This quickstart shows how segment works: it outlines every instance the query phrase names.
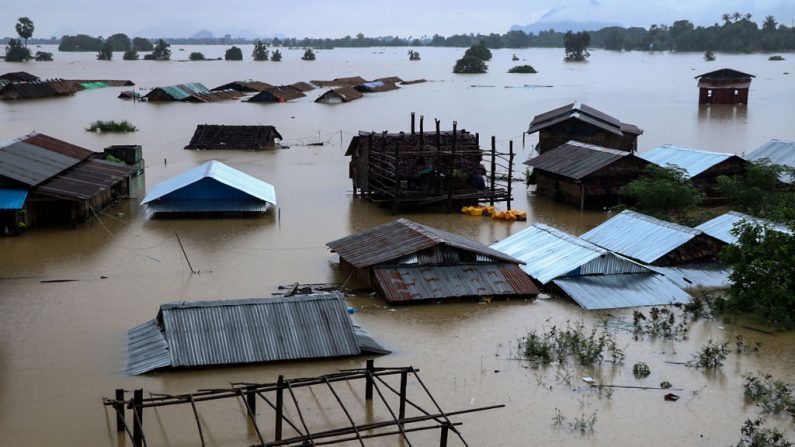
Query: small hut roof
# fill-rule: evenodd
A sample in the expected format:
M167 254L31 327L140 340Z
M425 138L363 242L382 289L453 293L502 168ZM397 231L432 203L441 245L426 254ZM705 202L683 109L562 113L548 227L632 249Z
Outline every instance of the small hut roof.
M315 89L315 88L312 84L305 82L301 81L288 85L291 87L302 92L310 91Z
M283 139L273 125L215 125L203 124L197 126L193 136L185 149L230 149L253 150L269 148L273 145L274 138Z
M621 135L625 132L636 135L642 134L643 130L632 124L624 123L609 115L578 101L535 116L530 125L527 133L533 133L572 118L585 122L617 135Z
M318 97L315 102L323 102L327 100L332 97L336 97L340 98L344 102L348 102L362 98L363 94L352 87L340 87L329 90Z
M693 78L698 79L725 80L742 79L750 79L756 76L729 68L723 68L718 70L717 70L698 75Z
M256 95L248 99L248 102L284 102L300 98L306 96L303 92L291 86L279 86L264 90Z
M247 80L235 81L224 84L219 86L212 89L213 91L224 90L235 90L241 92L257 92L265 90L273 87L272 85L264 82L249 79Z
M11 72L0 75L0 79L7 80L13 82L30 82L39 80L39 77L26 72L21 71L19 72Z
M660 166L672 165L684 169L688 178L694 177L706 171L716 165L728 159L733 158L744 161L744 160L734 154L708 151L672 145L665 145L652 149L637 155L641 158Z

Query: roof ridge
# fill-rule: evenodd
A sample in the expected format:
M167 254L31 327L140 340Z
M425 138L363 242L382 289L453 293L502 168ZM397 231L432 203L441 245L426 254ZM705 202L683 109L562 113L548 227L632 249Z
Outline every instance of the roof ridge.
M690 227L672 222L667 221L648 215L631 210L624 210L616 216L623 214L651 223L669 228L670 229L695 235L703 234L703 231Z
M563 144L576 146L594 150L601 152L611 153L617 155L630 155L630 152L601 146L582 142L575 140L570 140Z
M440 243L444 243L449 242L445 239L438 236L434 231L430 231L429 232L430 228L426 226L406 218L401 218L396 221L413 230L427 238L436 242Z
M561 240L572 243L572 244L604 254L609 253L609 251L577 236L572 235L556 228L540 223L534 223L533 226Z
M646 152L661 148L668 148L682 150L692 152L707 154L722 155L731 156L736 154L724 152L710 151L702 149L676 145L677 144L667 144L667 143L660 146L650 149Z

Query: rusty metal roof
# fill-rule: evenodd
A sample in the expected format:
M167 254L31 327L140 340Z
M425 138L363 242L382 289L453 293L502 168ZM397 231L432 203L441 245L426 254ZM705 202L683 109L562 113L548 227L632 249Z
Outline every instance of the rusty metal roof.
M340 258L360 269L370 267L400 258L437 245L446 245L457 249L482 255L494 259L519 264L523 262L468 238L450 233L420 224L407 219L400 219L327 243L328 247L339 254Z
M262 91L248 99L247 102L284 102L303 97L306 95L300 90L292 86L280 86L278 87L273 87Z
M671 280L662 275L654 273L636 273L628 274L568 277L556 279L552 282L582 307L589 310L607 309L687 303L691 302L692 297Z
M91 156L95 152L35 132L25 136L0 144L0 176L9 178L29 186L35 186L72 167Z
M273 148L274 138L283 139L273 125L220 125L202 124L197 126L193 136L185 149L199 149L203 150L216 149L230 149L253 150Z
M424 300L453 299L480 297L498 297L521 296L528 297L537 295L539 291L530 278L516 264L498 263L464 264L449 266L393 266L377 267L373 269L378 287L388 302L402 302Z
M343 295L338 293L325 293L302 296L190 302L178 302L163 304L156 319L132 329L128 334L128 357L127 374L139 374L162 367L187 367L352 356L373 351L380 353L388 352L368 338L360 340L356 335L363 330L354 326L348 314Z
M571 141L545 152L539 156L528 160L524 163L536 169L579 180L625 157L639 158L629 152L606 148L574 141Z
M302 92L314 90L316 88L311 84L306 82L300 81L289 85L289 87L291 87Z
M268 89L273 87L273 85L264 82L248 79L250 80L235 81L227 83L211 89L212 91L227 90L235 90L241 92L257 92Z
M701 78L708 79L734 79L751 78L756 76L749 74L745 73L729 68L725 68L717 70L698 75L693 78L697 79Z
M527 133L532 133L567 120L573 118L590 124L617 135L623 135L623 132L639 135L643 133L642 129L632 124L624 123L609 115L578 101L535 116L531 123Z
M20 71L21 72L11 72L0 75L0 79L3 79L14 82L30 82L35 81L40 78L29 73Z
M137 167L96 159L92 159L81 163L65 172L39 185L34 191L38 193L55 196L63 198L84 200L89 199L123 181L137 170Z
M354 88L347 86L332 89L324 93L314 101L316 102L325 103L332 102L336 97L342 102L348 102L362 98L363 94Z

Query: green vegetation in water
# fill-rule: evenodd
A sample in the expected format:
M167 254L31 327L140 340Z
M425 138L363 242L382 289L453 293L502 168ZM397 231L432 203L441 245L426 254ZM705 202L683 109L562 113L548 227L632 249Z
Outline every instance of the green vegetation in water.
M269 58L269 54L268 45L260 40L254 42L254 47L252 53L252 59L255 61L267 61Z
M709 340L707 344L701 347L699 351L694 355L694 359L686 363L688 366L705 369L716 369L723 366L723 361L725 361L729 352L728 343L719 343Z
M644 168L643 174L639 177L621 188L621 193L629 202L634 204L633 209L658 218L672 220L681 220L685 218L687 212L700 203L702 195L693 185L684 169L676 167L662 167L651 164Z
M470 56L482 61L490 61L492 58L492 54L490 50L486 46L485 41L482 41L477 44L471 46L465 51L464 57Z
M243 56L242 51L239 47L233 46L226 50L225 54L224 59L228 61L239 61L243 60Z
M570 432L577 433L583 435L592 433L597 422L597 416L598 410L597 410L590 414L583 413L579 416L575 416L573 420L569 420L558 408L555 408L552 420L555 427L561 427L565 424Z
M97 60L110 61L113 57L113 47L111 43L106 41L102 48L98 51L97 56Z
M520 60L518 56L514 53L512 56L512 61L518 61Z
M682 340L687 338L688 330L688 325L685 312L678 321L672 308L664 307L652 307L649 311L648 316L641 311L637 310L633 310L633 335L635 340L639 340L644 335L648 335L665 339L669 339Z
M317 58L315 54L311 48L307 48L304 53L301 59L305 61L313 61Z
M46 52L38 51L35 53L34 60L37 61L53 61L53 54L50 52Z
M584 31L573 33L571 31L567 31L564 35L563 39L565 55L564 57L564 61L569 62L583 62L587 60L590 55L587 49L590 44L590 34Z
M23 45L21 41L17 39L9 39L8 43L5 49L6 50L5 57L5 62L22 62L27 61L32 59L32 55L27 47Z
M170 45L164 39L159 39L153 48L152 53L145 55L144 58L146 60L165 61L170 60L171 54Z
M126 50L123 55L123 60L137 60L139 59L139 55L137 51L133 48L129 48L131 49Z
M559 329L556 325L544 332L539 333L534 330L529 332L527 336L520 339L518 347L520 355L530 360L536 360L546 364L556 361L562 363L572 357L578 364L586 366L601 363L606 355L610 356L612 361L617 364L622 363L625 356L623 349L619 348L612 333L605 331L599 332L595 327L588 331L582 322L573 323L567 321L565 329Z
M794 445L791 442L785 439L783 434L775 428L765 428L762 421L758 419L753 421L747 419L741 428L742 438L735 447L791 447Z
M633 365L633 375L637 378L643 378L648 377L651 373L650 367L646 363L642 362L638 362Z
M515 66L509 69L507 73L517 73L534 74L538 72L530 65L518 65L520 66Z
M453 73L460 74L475 74L486 73L488 69L487 65L481 60L475 57L471 56L465 56L458 60L457 60L453 68Z
M275 50L274 50L271 56L271 61L274 62L280 62L282 59L282 53L280 52L281 51L277 49Z
M769 61L784 61L785 59L785 58L779 55L773 55L768 58Z
M709 50L708 50L704 53L703 58L704 60L708 62L714 61L717 59L716 58L713 51Z
M93 132L99 131L104 132L114 132L118 133L131 132L136 132L138 128L126 120L118 121L110 120L106 121L98 120L90 124L90 126L85 130Z
M782 176L789 175L795 177L795 169L787 166L772 164L767 159L754 161L747 165L745 176L719 176L717 180L719 193L730 200L732 204L732 208L742 212L780 222L795 222L795 184L785 184L779 180Z
M743 381L744 396L760 407L764 412L769 413L778 414L782 412L787 412L795 419L795 399L791 386L780 380L776 380L769 374L761 374L759 375L747 374L743 376L744 382Z
M416 61L420 60L420 54L419 52L412 49L408 51L409 60L412 61Z
M27 46L28 39L32 37L35 27L33 21L26 17L20 17L15 25L15 29L17 33L24 41L25 47Z
M191 52L189 56L189 60L194 61L203 61L205 60L205 56L200 52Z

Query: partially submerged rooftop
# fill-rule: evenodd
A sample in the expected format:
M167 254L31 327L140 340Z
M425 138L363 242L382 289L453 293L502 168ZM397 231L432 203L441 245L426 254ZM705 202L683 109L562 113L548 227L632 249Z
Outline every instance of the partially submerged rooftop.
M527 133L530 134L541 130L569 119L579 120L597 127L611 133L622 136L625 132L636 135L641 135L643 130L632 124L624 123L609 115L578 101L535 116L531 123Z
M625 157L637 157L629 152L578 142L572 140L523 163L534 168L576 180L579 180Z
M772 139L751 152L746 158L750 161L758 161L764 159L769 160L771 164L781 165L795 170L795 141L776 139ZM785 183L791 183L795 182L795 178L792 173L782 172L778 179Z
M173 302L161 305L157 317L130 330L128 334L127 365L125 372L131 376L162 368L194 367L353 356L366 353L385 354L390 352L376 343L351 321L343 295L338 293L323 293L303 296L210 301Z
M282 139L281 134L271 125L219 125L203 124L197 126L193 136L185 149L199 149L203 150L216 149L259 150L273 148L275 139Z
M703 231L711 236L728 244L735 244L738 237L732 234L732 230L738 223L745 222L754 225L760 225L772 230L788 234L792 234L793 230L786 225L755 217L742 213L734 211L730 211L697 226L696 229Z
M734 154L727 153L708 151L668 144L654 148L642 153L638 154L639 157L657 165L665 167L669 165L681 168L685 171L687 178L692 178L697 176L717 165L730 159L743 160Z

